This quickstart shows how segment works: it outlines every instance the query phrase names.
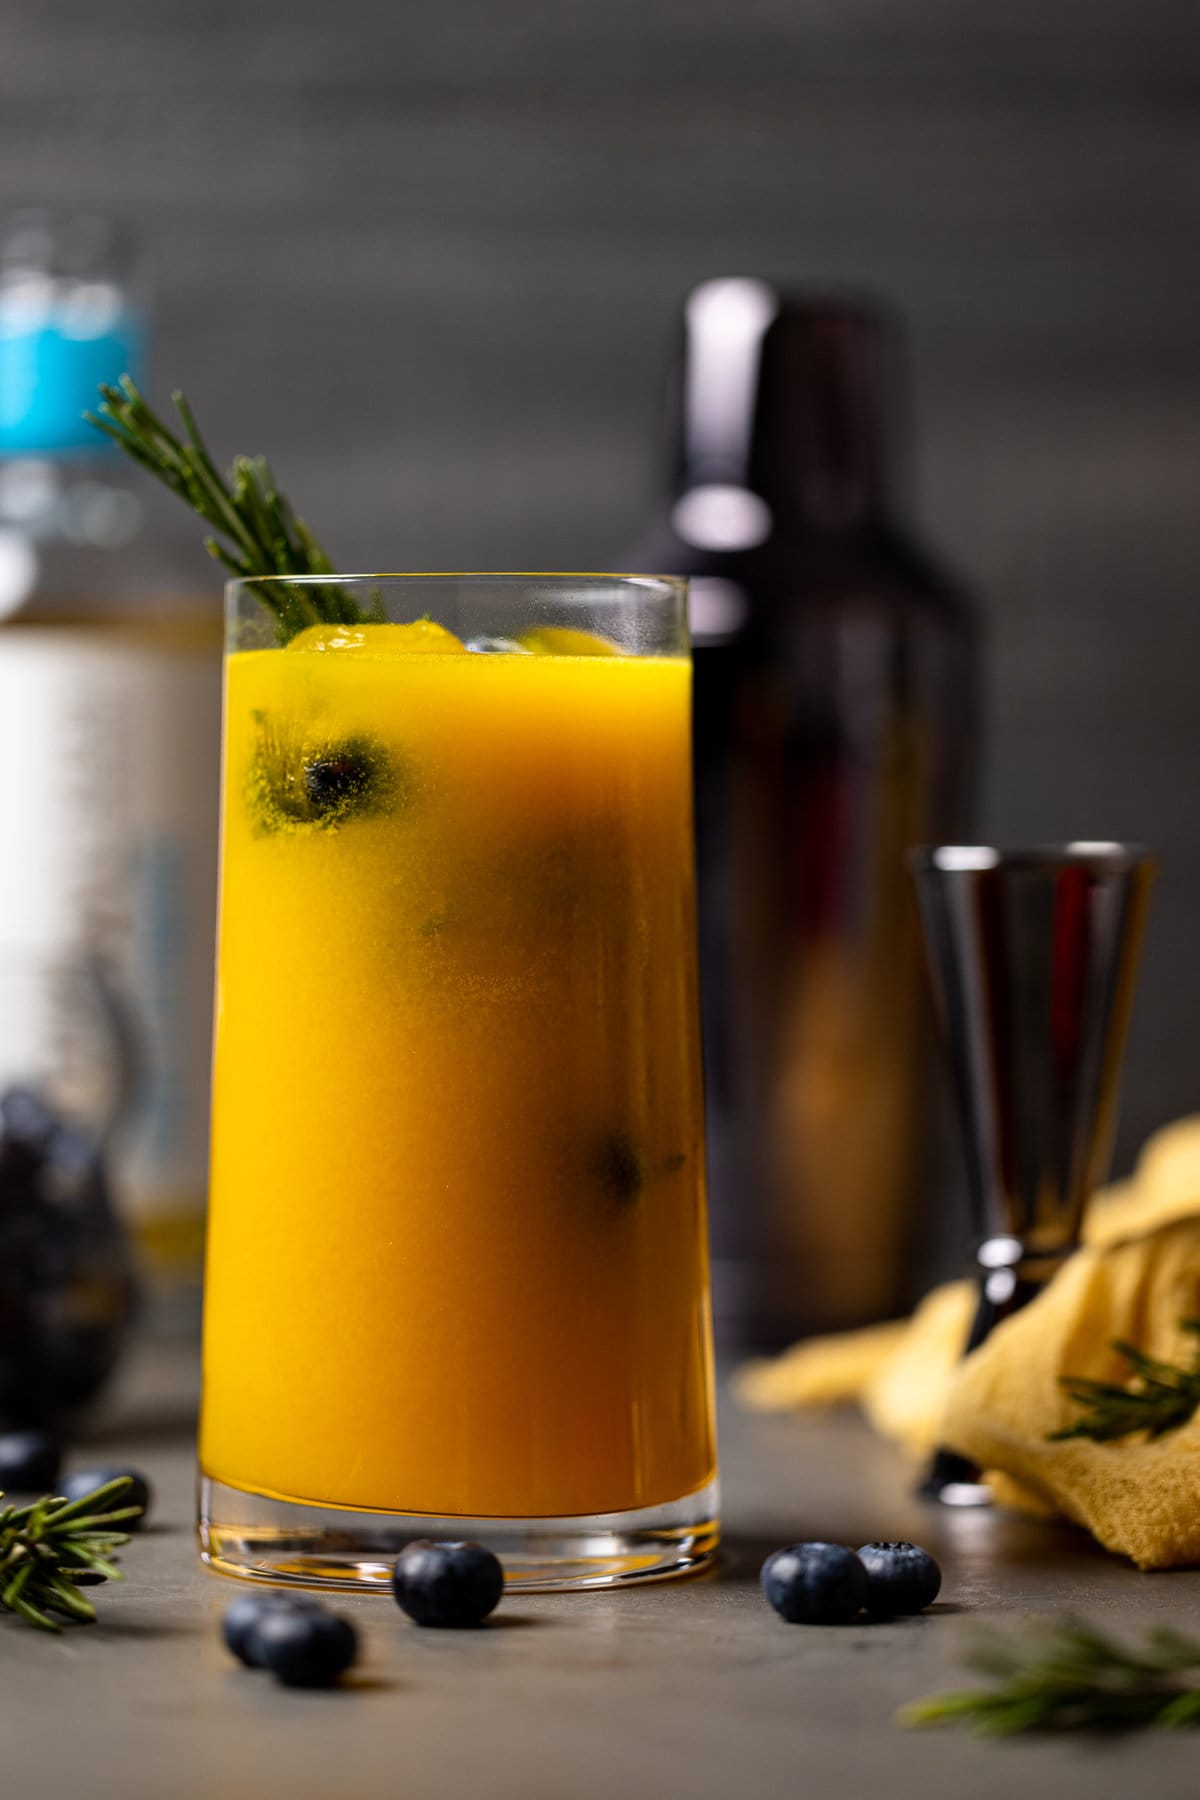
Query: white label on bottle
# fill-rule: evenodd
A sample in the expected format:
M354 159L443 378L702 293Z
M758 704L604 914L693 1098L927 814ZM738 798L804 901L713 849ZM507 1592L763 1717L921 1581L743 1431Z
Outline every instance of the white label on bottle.
M0 631L0 948L31 957L99 956L117 975L141 1054L139 1093L115 1173L127 1216L140 1223L200 1213L206 1186L220 739L219 659L113 631L21 626Z

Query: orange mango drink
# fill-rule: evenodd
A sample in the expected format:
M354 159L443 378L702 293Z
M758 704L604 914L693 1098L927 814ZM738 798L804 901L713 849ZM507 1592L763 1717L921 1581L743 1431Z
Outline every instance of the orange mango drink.
M689 756L690 671L686 657L603 654L581 633L535 632L520 653L472 654L439 625L312 626L283 649L237 651L229 657L211 1206L207 1269L201 1463L208 1477L264 1496L357 1509L534 1518L646 1508L700 1490L714 1474Z

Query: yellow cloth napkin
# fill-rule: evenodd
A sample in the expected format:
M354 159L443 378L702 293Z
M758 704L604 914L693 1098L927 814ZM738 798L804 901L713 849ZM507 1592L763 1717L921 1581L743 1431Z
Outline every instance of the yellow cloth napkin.
M958 1282L933 1291L908 1322L803 1343L770 1362L751 1363L739 1372L734 1388L745 1404L761 1410L810 1407L857 1400L875 1427L919 1455L944 1442L984 1466L999 1499L1035 1512L1061 1512L1091 1530L1101 1543L1149 1569L1200 1561L1200 1418L1152 1443L1136 1437L1107 1445L1083 1439L1049 1443L1048 1434L1072 1421L1080 1410L1058 1384L1064 1374L1123 1381L1129 1370L1109 1345L1121 1336L1163 1360L1188 1362L1194 1342L1178 1331L1181 1318L1200 1316L1200 1117L1167 1127L1147 1144L1132 1178L1097 1195L1088 1213L1084 1247L1032 1303L998 1328L971 1358L959 1359L974 1306L974 1283Z

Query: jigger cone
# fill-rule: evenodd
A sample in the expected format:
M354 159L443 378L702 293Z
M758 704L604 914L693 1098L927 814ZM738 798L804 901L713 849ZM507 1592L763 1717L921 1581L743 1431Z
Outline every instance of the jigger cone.
M966 1349L974 1349L1000 1319L1032 1297L1077 1245L1086 1201L1108 1174L1115 1126L1120 1070L1155 862L1139 845L1074 843L1007 851L983 846L942 846L917 850L911 855L936 998L964 1139L982 1297ZM971 1466L943 1450L936 1458L925 1490L954 1505L986 1500Z

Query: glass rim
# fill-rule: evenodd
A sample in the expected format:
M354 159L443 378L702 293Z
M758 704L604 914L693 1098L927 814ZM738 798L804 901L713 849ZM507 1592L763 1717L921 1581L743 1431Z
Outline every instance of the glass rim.
M367 582L491 581L560 583L631 584L646 587L664 587L681 593L688 587L688 577L674 574L586 571L532 570L443 570L439 571L398 571L289 575L285 574L238 576L226 581L227 590L266 585L296 586L311 585L342 585Z
M1157 855L1145 844L1125 841L1074 840L1066 842L1019 845L955 844L917 846L908 852L907 861L913 873L962 874L982 874L992 871L1028 871L1087 866L1109 871L1124 871L1140 867L1157 868Z
M435 620L463 641L479 633L493 635L492 649L500 648L500 639L548 626L601 633L626 656L688 655L688 584L686 576L584 571L398 571L378 574L238 575L227 580L224 590L227 652L283 648L311 625L361 624L396 625L421 617Z

